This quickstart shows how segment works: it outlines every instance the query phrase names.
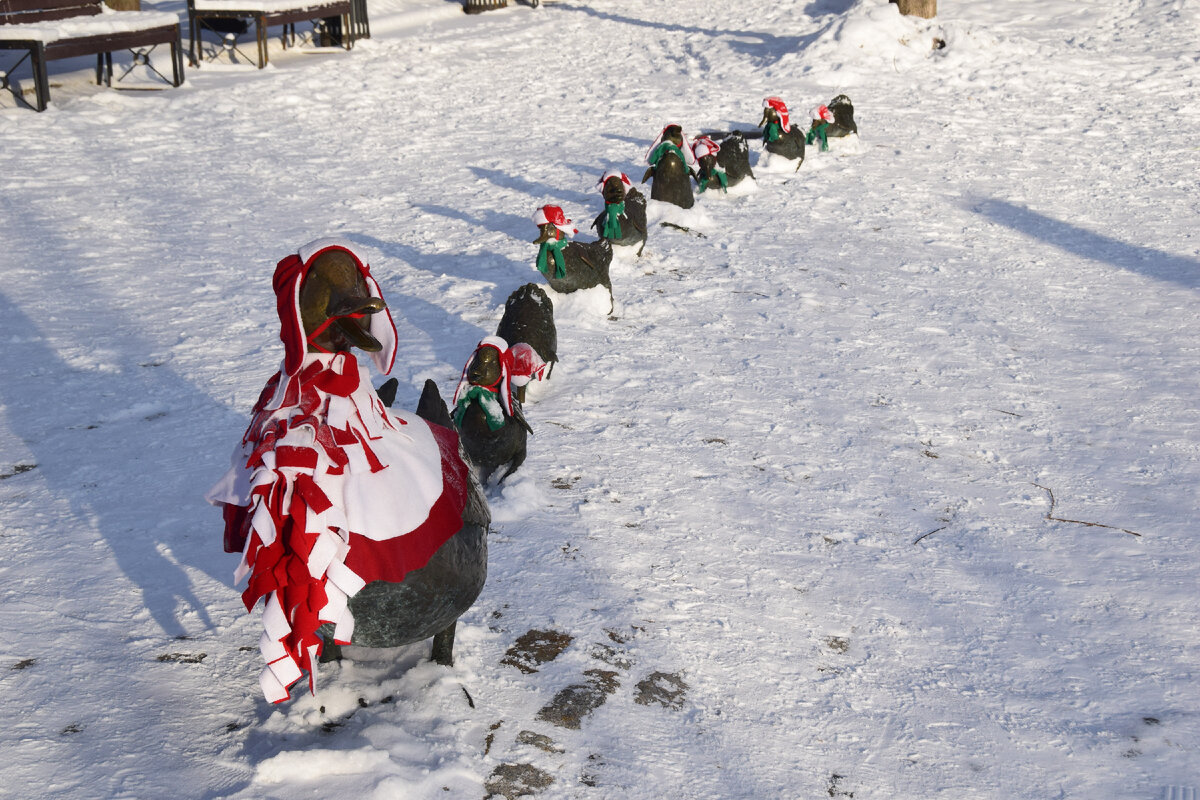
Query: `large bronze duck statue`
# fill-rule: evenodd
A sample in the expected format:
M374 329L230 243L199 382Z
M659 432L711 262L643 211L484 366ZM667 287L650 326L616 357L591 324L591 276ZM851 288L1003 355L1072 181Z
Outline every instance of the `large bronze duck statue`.
M396 354L396 334L391 315L365 259L344 239L320 239L278 262L273 281L285 352L284 363L263 389L229 471L206 496L225 511L225 550L243 554L235 579L249 581L242 596L248 611L263 600L260 687L269 701L282 702L305 673L314 693L319 662L337 656L339 646L396 647L434 637L434 660L451 665L456 620L477 598L486 578L489 515L484 495L461 455L456 431L411 413L388 410L372 387L367 367L358 363L354 350L366 351L381 373L390 372Z

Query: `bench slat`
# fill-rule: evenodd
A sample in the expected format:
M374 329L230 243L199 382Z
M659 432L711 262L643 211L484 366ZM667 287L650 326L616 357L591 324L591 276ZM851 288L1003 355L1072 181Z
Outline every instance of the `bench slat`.
M100 13L101 0L0 0L0 16L14 15L40 11L49 9L78 8L88 7L95 10L75 12L89 14Z
M101 15L101 11L98 5L63 7L65 8L52 8L9 15L0 14L0 24L19 24L52 21L80 17Z
M46 44L45 51L47 60L52 60L105 53L160 44L169 44L177 40L178 30L174 25L152 29L60 40Z

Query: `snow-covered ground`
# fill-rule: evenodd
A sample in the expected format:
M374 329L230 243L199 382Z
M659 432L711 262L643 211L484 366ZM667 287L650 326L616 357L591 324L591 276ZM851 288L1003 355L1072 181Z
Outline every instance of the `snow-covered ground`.
M53 107L39 116L0 93L0 311L0 619L8 633L0 650L0 796L18 798L473 798L549 781L544 798L1193 800L1200 785L1200 512L1200 321L1198 1L1186 0L945 0L935 21L903 18L883 0L556 1L466 17L448 0L371 0L373 39L334 55L273 52L270 69L192 68L182 89L130 93L87 85L87 72L54 72ZM704 197L692 213L650 212L693 229L656 228L642 258L623 252L613 267L615 314L593 297L564 297L557 307L561 362L526 410L536 433L523 469L491 493L494 518L488 586L459 626L455 668L429 664L426 645L354 657L321 671L320 694L272 707L257 692L259 618L243 611L217 513L201 497L223 471L259 391L282 357L269 274L277 260L318 235L344 235L366 251L400 326L399 404L412 408L426 377L450 393L476 340L493 331L507 294L536 275L532 210L555 202L584 228L603 206L593 184L610 167L640 178L645 147L670 120L691 131L754 127L766 95L782 95L797 116L843 91L854 101L861 141L810 156L798 171L760 166L756 190ZM531 629L572 636L562 653L528 673L502 662ZM543 717L561 690L587 684L606 701L572 730Z

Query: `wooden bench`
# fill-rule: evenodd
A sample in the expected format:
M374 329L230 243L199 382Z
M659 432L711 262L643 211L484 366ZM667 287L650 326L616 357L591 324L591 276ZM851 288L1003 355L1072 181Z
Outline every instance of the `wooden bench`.
M149 65L149 51L161 44L169 45L172 59L172 86L180 86L183 81L183 69L180 22L176 14L162 12L114 11L104 6L100 0L0 0L0 50L27 51L8 71L0 73L0 88L10 89L17 98L23 100L20 90L12 85L11 70L28 58L32 68L36 101L33 107L39 112L45 110L50 100L46 61L96 54L96 84L112 85L112 53L124 50L136 51L135 58Z
M284 48L295 41L295 23L300 22L333 20L338 31L325 34L349 51L355 40L362 37L366 27L365 3L352 0L188 0L191 58L197 65L203 57L201 35L206 29L222 37L233 36L234 40L253 23L257 48L257 67L262 70L268 62L268 27L284 25L282 40Z

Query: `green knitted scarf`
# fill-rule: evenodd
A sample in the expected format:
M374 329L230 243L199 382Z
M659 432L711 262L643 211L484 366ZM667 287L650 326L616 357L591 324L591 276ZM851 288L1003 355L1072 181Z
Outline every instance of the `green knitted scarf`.
M700 184L698 192L702 193L708 188L711 178L716 177L723 192L727 192L728 184L728 178L726 172L719 167L714 167L712 173L704 177Z
M484 387L471 385L456 405L453 418L456 426L460 428L467 409L472 402L478 402L484 413L489 430L496 431L505 425L504 410L496 393Z
M819 151L823 152L828 151L827 133L830 123L826 122L820 122L817 126L810 129L806 137L806 144L811 145L818 137L820 141Z
M686 160L681 149L673 143L669 141L663 141L653 150L648 160L651 165L656 167L661 159L669 152L673 152L678 157L682 163L687 164Z
M543 242L540 247L537 259L537 269L549 279L549 259L552 254L555 264L554 279L561 279L566 276L565 261L562 251L568 243L568 239L564 237L557 240Z
M622 238L622 231L619 218L625 211L625 204L623 200L621 203L605 204L606 217L602 233L602 237L606 239L615 240Z

